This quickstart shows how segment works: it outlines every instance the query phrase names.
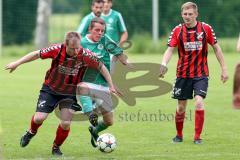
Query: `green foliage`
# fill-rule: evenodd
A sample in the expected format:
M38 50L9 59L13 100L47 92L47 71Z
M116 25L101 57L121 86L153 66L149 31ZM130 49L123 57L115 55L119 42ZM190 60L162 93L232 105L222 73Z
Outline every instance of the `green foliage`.
M153 43L151 35L147 33L142 33L140 34L135 34L132 38L131 40L132 44L131 48L128 50L126 50L130 53L140 54L144 54L163 53L166 48L167 39L165 38L160 38L160 40L157 44Z
M33 36L33 32L36 24L36 18L37 2L39 1L33 0L34 1L25 0L21 0L21 2L18 0L3 0L3 44L21 44L26 43L32 40Z
M150 54L148 53L155 54L163 54L164 52L167 48L167 43L168 37L160 37L159 42L155 43L153 43L151 35L147 33L143 33L139 34L135 34L131 39L132 44L131 48L128 49L127 52L135 54ZM223 51L223 53L232 53L236 52L236 48L237 38L218 38L218 42L220 45ZM211 50L212 49L209 45L209 49Z
M34 45L32 44L23 44L21 45L12 45L4 46L2 49L3 53L2 53L4 57L18 57L23 56L32 51L35 50Z
M113 8L120 12L122 15L126 24L130 37L135 33L144 32L151 32L152 26L152 22L151 1L142 1L126 0L123 0L119 1L114 1L113 4Z
M199 8L199 15L198 20L203 21L212 25L215 30L216 34L221 37L232 36L237 36L236 32L240 31L235 29L240 28L240 14L239 10L240 6L240 1L232 0L227 0L229 1L223 0L192 0L197 4ZM141 31L145 32L152 33L152 1L145 1L123 0L119 1L115 0L114 3L113 8L121 12L126 22L127 26L130 36ZM187 0L159 0L159 30L160 36L168 35L172 28L182 22L181 13L181 5Z
M79 8L83 5L83 2L79 0L53 0L53 5L52 9L53 13L74 13L79 12Z
M80 18L79 14L54 14L50 17L49 32L49 42L52 43L59 43L63 41L64 37L66 32L71 31L76 31L77 28L80 22ZM63 23L64 20L67 23Z

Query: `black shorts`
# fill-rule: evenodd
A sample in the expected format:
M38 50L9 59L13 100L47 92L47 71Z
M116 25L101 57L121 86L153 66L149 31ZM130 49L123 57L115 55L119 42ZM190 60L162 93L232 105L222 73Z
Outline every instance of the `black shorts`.
M193 99L193 90L194 92L194 98L197 94L198 95L204 98L205 98L207 94L208 84L208 77L202 77L198 78L176 78L176 80L173 89L172 94L172 98L182 100Z
M77 104L76 96L72 95L62 95L55 92L51 90L48 86L44 85L43 86L42 88L41 88L36 109L36 113L37 112L51 113L59 104L63 104L62 106L65 108L70 108L76 111L80 111L81 110L81 106Z

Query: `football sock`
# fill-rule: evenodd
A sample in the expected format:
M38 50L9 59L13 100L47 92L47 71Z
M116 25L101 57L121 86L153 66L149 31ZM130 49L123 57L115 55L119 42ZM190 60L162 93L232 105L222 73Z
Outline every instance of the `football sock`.
M197 140L195 139L200 139L200 134L201 134L204 122L204 110L196 110L195 113L195 134L194 139Z
M97 126L96 127L96 132L98 133L108 128L108 127L103 121L99 121Z
M67 137L69 133L70 129L66 130L65 130L59 125L56 132L56 136L54 141L54 145L61 146Z
M177 136L182 138L183 137L183 133L182 133L184 121L185 116L185 112L181 113L181 114L176 111L175 120L176 128L177 132Z
M38 129L42 124L43 123L38 124L34 122L34 115L33 115L31 120L31 124L30 129L29 131L33 134L36 134Z

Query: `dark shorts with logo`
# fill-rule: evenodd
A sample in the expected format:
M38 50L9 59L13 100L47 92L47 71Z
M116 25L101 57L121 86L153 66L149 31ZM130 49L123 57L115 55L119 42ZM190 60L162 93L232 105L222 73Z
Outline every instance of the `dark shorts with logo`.
M70 108L76 111L80 111L81 110L81 106L77 104L76 96L72 95L62 95L55 92L48 86L47 85L43 85L40 91L40 93L37 104L36 111L37 112L51 113L59 104L60 107L69 108Z
M176 78L176 80L173 89L172 94L172 98L182 100L193 99L193 92L194 94L194 98L197 94L198 95L204 98L205 98L207 94L208 84L208 77L201 77L197 78Z

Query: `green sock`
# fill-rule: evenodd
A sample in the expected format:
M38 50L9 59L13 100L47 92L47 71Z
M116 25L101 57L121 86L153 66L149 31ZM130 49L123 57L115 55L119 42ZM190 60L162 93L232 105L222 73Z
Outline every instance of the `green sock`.
M99 121L97 126L96 127L96 132L98 133L108 128L108 127L103 121Z

